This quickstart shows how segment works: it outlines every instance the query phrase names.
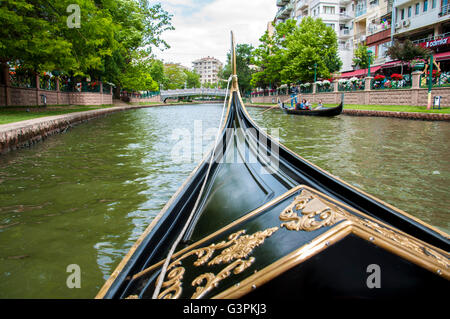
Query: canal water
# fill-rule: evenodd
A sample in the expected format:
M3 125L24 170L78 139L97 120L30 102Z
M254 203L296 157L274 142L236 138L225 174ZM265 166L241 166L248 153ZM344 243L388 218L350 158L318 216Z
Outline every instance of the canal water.
M191 172L212 140L206 137L198 146L192 139L201 132L215 133L221 113L221 105L206 104L201 105L167 106L142 109L118 113L77 126L66 133L52 137L30 148L12 152L0 157L0 298L93 298L135 241ZM305 117L284 114L276 110L266 112L262 109L249 108L249 113L262 128L278 128L280 141L295 152L333 174L379 198L449 233L450 227L448 186L450 181L450 123L413 121L386 118L341 116L333 118ZM77 264L81 271L81 288L68 288L66 282L70 273L67 266ZM191 140L192 157L180 159L178 146L183 138Z

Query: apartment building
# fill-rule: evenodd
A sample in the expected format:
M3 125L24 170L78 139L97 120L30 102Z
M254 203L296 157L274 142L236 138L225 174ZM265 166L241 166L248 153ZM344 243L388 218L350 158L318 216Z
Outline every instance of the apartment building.
M207 83L216 83L219 81L218 74L221 69L222 69L223 65L221 62L213 57L208 56L200 59L193 62L193 68L200 76L200 81L202 84Z
M290 18L295 19L300 23L304 17L309 16L322 19L324 23L333 28L338 36L339 52L343 65L340 71L349 76L362 75L362 72L346 72L353 69L352 62L354 49L360 44L364 44L373 52L372 71L387 68L398 66L398 61L392 61L386 54L387 49L391 46L393 41L402 41L408 38L418 45L432 49L436 56L436 60L447 62L450 71L450 0L289 0L278 0L276 4L279 8L274 21L278 23Z
M389 57L386 57L386 52L391 44L392 8L393 0L355 0L356 9L354 23L355 32L354 35L354 41L355 47L361 44L368 46L373 55L372 65L380 65L390 61Z

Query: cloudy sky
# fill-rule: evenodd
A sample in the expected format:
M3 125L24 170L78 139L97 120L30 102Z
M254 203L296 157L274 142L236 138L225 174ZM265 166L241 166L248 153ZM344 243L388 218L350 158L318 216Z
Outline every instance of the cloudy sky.
M175 31L167 31L163 34L163 38L172 48L162 51L157 49L154 51L157 57L167 62L179 63L191 69L193 60L208 56L212 56L225 63L227 53L230 47L230 31L234 31L236 43L247 43L257 47L261 35L265 32L268 22L273 20L277 9L275 0L164 0L159 2L166 11L173 15L172 21Z

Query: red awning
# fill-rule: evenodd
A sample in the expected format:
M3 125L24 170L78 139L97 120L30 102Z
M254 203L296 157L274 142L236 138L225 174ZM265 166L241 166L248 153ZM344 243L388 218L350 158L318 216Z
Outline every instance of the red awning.
M443 52L437 53L433 55L434 59L437 61L447 60L450 59L450 51L446 51L448 52Z
M367 75L368 71L368 69L358 69L360 70L349 71L351 72L346 72L342 73L340 77L342 78L346 78L363 76ZM371 74L375 73L377 71L382 67L380 66L373 66L375 67L371 67Z
M399 66L403 64L403 65L407 65L407 63L405 63L399 60L395 60L397 61L391 61L386 63L381 66L383 68L389 68Z

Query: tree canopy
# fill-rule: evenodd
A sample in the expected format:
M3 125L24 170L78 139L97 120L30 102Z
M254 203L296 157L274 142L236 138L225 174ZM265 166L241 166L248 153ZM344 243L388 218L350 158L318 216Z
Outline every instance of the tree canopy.
M246 44L236 44L236 70L239 82L239 86L243 93L247 92L251 89L251 85L252 71L250 67L252 59L252 54L254 49L252 45ZM229 78L232 72L231 67L231 53L228 51L227 58L228 63L224 67L219 73L219 77L224 80ZM225 80L221 83L222 87L226 86Z
M171 15L162 9L161 4L150 4L150 0L76 0L61 0L57 1L43 0L9 0L0 2L0 15L2 19L2 27L0 31L0 62L23 66L36 72L51 71L58 71L73 77L87 77L112 82L119 86L126 86L137 91L141 85L135 85L139 74L143 82L149 84L151 76L148 72L151 68L146 61L145 73L142 69L136 74L132 75L131 69L135 70L141 63L137 59L148 60L151 56L153 47L167 48L168 44L160 38L163 31L172 30ZM79 13L80 25L76 26L70 25L70 18ZM153 83L144 87L154 87Z
M355 50L354 52L354 56L352 60L354 65L357 66L362 69L368 68L369 65L369 56L368 47L362 44L359 44ZM373 62L373 60L370 61L371 62Z
M337 36L334 30L323 23L321 19L314 19L311 17L305 17L298 26L294 20L290 19L275 26L274 34L270 36L267 31L260 39L260 45L254 51L254 56L253 61L261 69L253 74L251 82L253 86L267 87L268 86L278 86L284 83L309 82L313 80L315 70L313 65L317 65L317 78L327 78L332 73L339 70L342 64L338 54Z
M396 40L393 45L386 50L386 55L390 57L394 60L399 60L404 62L408 62L416 58L425 58L430 54L430 50L427 49L415 44L408 39L402 42ZM403 73L403 63L401 66L401 73Z

